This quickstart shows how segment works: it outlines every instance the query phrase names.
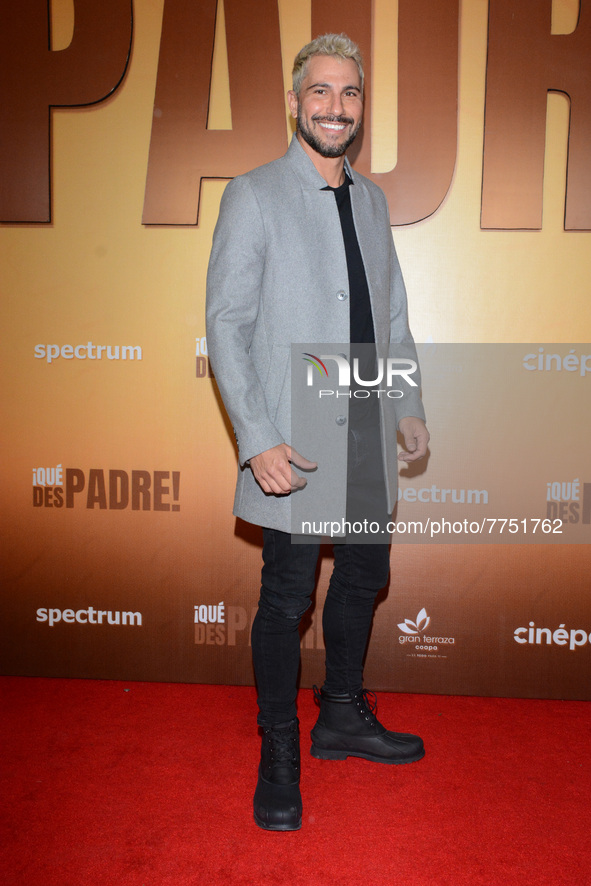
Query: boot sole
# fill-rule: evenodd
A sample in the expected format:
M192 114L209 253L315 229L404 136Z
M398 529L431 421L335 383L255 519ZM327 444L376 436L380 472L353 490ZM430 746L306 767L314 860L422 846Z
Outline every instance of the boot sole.
M344 760L348 757L357 757L366 759L372 762L377 762L387 764L401 765L418 761L424 757L425 753L424 748L421 752L409 757L400 759L393 759L367 753L350 750L336 750L321 748L312 743L310 754L314 757L323 760L331 760L340 761Z

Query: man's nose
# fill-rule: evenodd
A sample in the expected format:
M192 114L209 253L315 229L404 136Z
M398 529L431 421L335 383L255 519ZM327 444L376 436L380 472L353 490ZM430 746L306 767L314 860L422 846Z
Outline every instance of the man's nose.
M333 93L331 96L330 112L335 116L341 116L344 112L342 98L339 93Z

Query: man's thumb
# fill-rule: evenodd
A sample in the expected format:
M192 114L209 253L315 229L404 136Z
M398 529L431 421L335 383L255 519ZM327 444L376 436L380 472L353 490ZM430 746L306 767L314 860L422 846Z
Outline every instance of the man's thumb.
M317 463L313 462L302 456L294 449L289 447L289 453L288 457L291 463L301 470L311 471L317 469Z

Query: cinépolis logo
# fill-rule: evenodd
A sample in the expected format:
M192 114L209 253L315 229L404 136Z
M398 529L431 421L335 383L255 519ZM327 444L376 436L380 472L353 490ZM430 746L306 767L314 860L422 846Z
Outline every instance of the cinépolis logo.
M547 646L554 645L565 647L572 651L578 648L591 645L591 633L587 629L566 627L566 622L560 624L557 628L537 627L534 621L530 621L528 627L520 627L515 630L513 635L515 642L521 645Z
M53 467L33 467L33 508L72 508L76 506L101 510L121 510L128 509L140 511L180 512L180 471L148 470L133 470L92 468L88 470L74 467L64 468L61 463Z
M544 347L539 347L537 353L528 353L523 358L522 365L525 370L532 372L556 372L575 373L581 377L591 374L591 354L577 354L576 348L570 348L566 355L563 348L562 353L556 352L552 353L546 352Z

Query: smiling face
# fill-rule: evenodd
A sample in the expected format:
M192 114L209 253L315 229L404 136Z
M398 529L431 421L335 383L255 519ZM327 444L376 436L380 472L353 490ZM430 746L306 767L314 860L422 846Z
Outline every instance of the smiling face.
M302 82L299 96L292 91L287 94L292 116L297 119L298 136L312 149L323 157L334 158L342 156L355 138L362 120L363 104L359 71L356 63L351 59L342 59L337 56L318 55L311 58L308 62L305 76Z

